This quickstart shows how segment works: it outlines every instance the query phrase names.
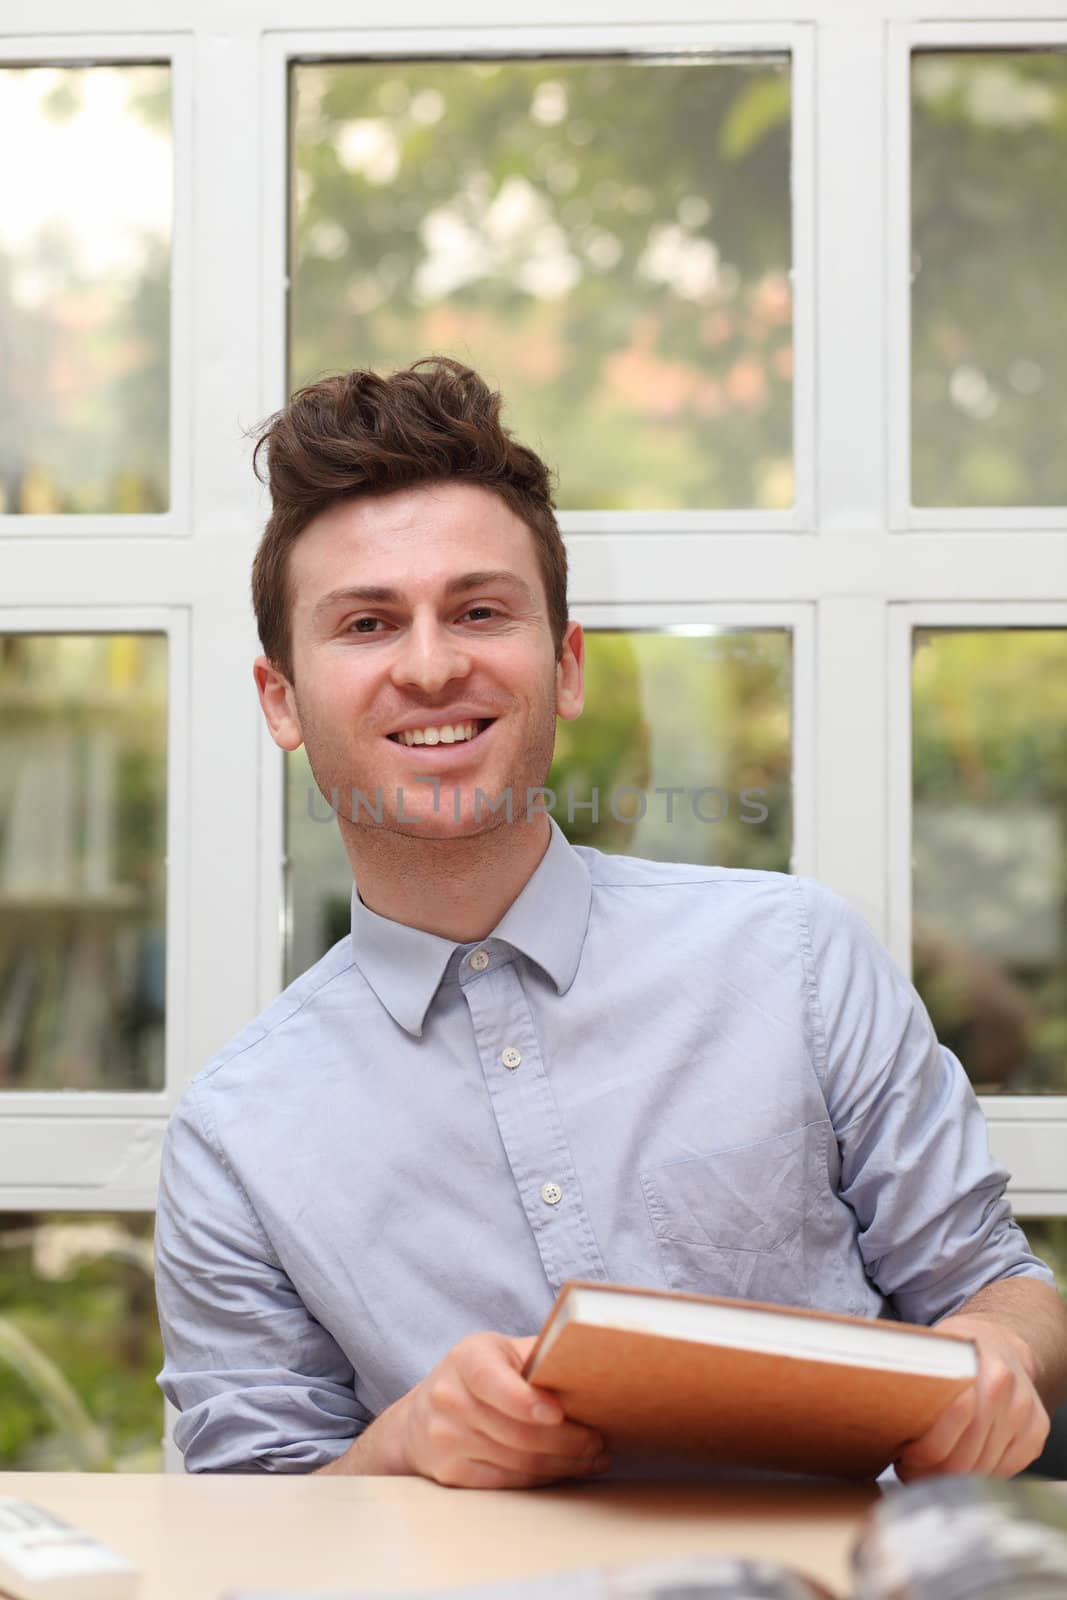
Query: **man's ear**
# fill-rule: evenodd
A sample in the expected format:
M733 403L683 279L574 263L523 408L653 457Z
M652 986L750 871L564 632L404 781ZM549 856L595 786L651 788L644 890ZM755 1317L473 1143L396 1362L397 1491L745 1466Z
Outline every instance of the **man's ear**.
M302 735L292 686L284 675L264 654L254 661L253 673L261 707L272 738L279 747L286 751L295 751L302 744Z
M584 633L579 623L570 620L564 634L562 653L556 668L556 699L558 716L566 720L574 720L580 715L584 705Z

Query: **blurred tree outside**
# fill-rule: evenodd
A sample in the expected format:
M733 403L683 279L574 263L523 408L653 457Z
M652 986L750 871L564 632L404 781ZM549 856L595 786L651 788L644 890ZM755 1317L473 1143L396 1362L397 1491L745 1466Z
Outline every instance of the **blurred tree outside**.
M170 69L161 65L133 64L120 66L0 67L0 143L23 154L5 173L5 206L0 226L0 513L164 512L169 504L171 174Z
M789 871L792 843L791 638L786 630L750 631L695 627L675 633L669 630L587 632L586 685L587 709L576 722L558 723L555 756L547 782L556 797L554 816L572 843L652 859ZM613 813L612 793L635 788L644 800L620 794ZM597 790L598 820L585 804ZM684 790L670 799L656 789ZM573 821L568 814L568 790L573 798Z
M155 1309L152 1269L152 1218L134 1215L48 1215L0 1213L0 1469L9 1470L160 1471L162 1464L162 1403L154 1378L162 1364L162 1350Z
M1067 630L1006 628L979 630L915 630L913 660L913 971L939 1036L961 1058L981 1092L1060 1093L1067 1091L1067 691Z
M505 395L509 425L558 469L560 505L570 508L783 507L793 503L789 63L775 58L680 58L358 62L296 65L292 70L291 388L351 365L394 368L431 353L452 355L480 369Z
M1067 410L1067 191L1067 51L919 52L912 67L912 499L919 506L1061 505L1067 502L1067 454L1062 445Z

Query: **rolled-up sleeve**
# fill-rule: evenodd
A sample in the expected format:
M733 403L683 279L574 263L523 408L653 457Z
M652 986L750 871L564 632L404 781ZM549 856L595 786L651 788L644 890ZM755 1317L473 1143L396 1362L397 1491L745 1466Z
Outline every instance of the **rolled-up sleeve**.
M918 994L860 918L844 900L810 880L800 880L807 915L815 1054L840 1155L839 1195L854 1211L867 1274L905 1320L929 1324L955 1312L984 1285L1010 1276L1031 1276L1053 1284L1053 1273L1031 1252L1005 1195L1009 1174L992 1159L984 1117L960 1061L939 1042Z
M195 1084L170 1122L164 1147L156 1227L156 1287L165 1358L159 1385L180 1413L174 1434L189 1472L261 1471L307 1473L340 1456L371 1419L355 1398L352 1368L330 1333L309 1313L275 1255L253 1209L213 1136Z

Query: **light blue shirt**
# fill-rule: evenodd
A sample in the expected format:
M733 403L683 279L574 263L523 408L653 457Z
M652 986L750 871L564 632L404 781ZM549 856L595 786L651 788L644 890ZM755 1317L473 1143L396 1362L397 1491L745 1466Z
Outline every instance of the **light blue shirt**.
M978 1105L958 1060L938 1044L921 1001L856 913L816 882L775 873L657 863L571 847L554 822L545 858L491 936L465 946L376 916L353 894L352 931L229 1044L190 1086L167 1132L157 1223L157 1292L166 1356L160 1384L182 1414L174 1431L188 1470L308 1471L340 1455L360 1431L471 1331L535 1334L565 1279L580 1278L732 1296L929 1323L956 1310L985 1283L1014 1274L1054 1281L1012 1219Z

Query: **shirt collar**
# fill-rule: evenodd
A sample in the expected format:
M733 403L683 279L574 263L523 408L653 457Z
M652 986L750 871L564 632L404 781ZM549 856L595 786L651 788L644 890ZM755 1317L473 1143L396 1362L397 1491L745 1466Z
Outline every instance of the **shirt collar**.
M524 887L482 946L501 939L536 963L550 978L561 995L569 989L577 973L589 917L592 892L588 868L551 817L549 848ZM425 1016L458 943L383 917L364 905L354 884L352 895L352 946L355 963L384 1007L401 1027L418 1038L422 1035Z

